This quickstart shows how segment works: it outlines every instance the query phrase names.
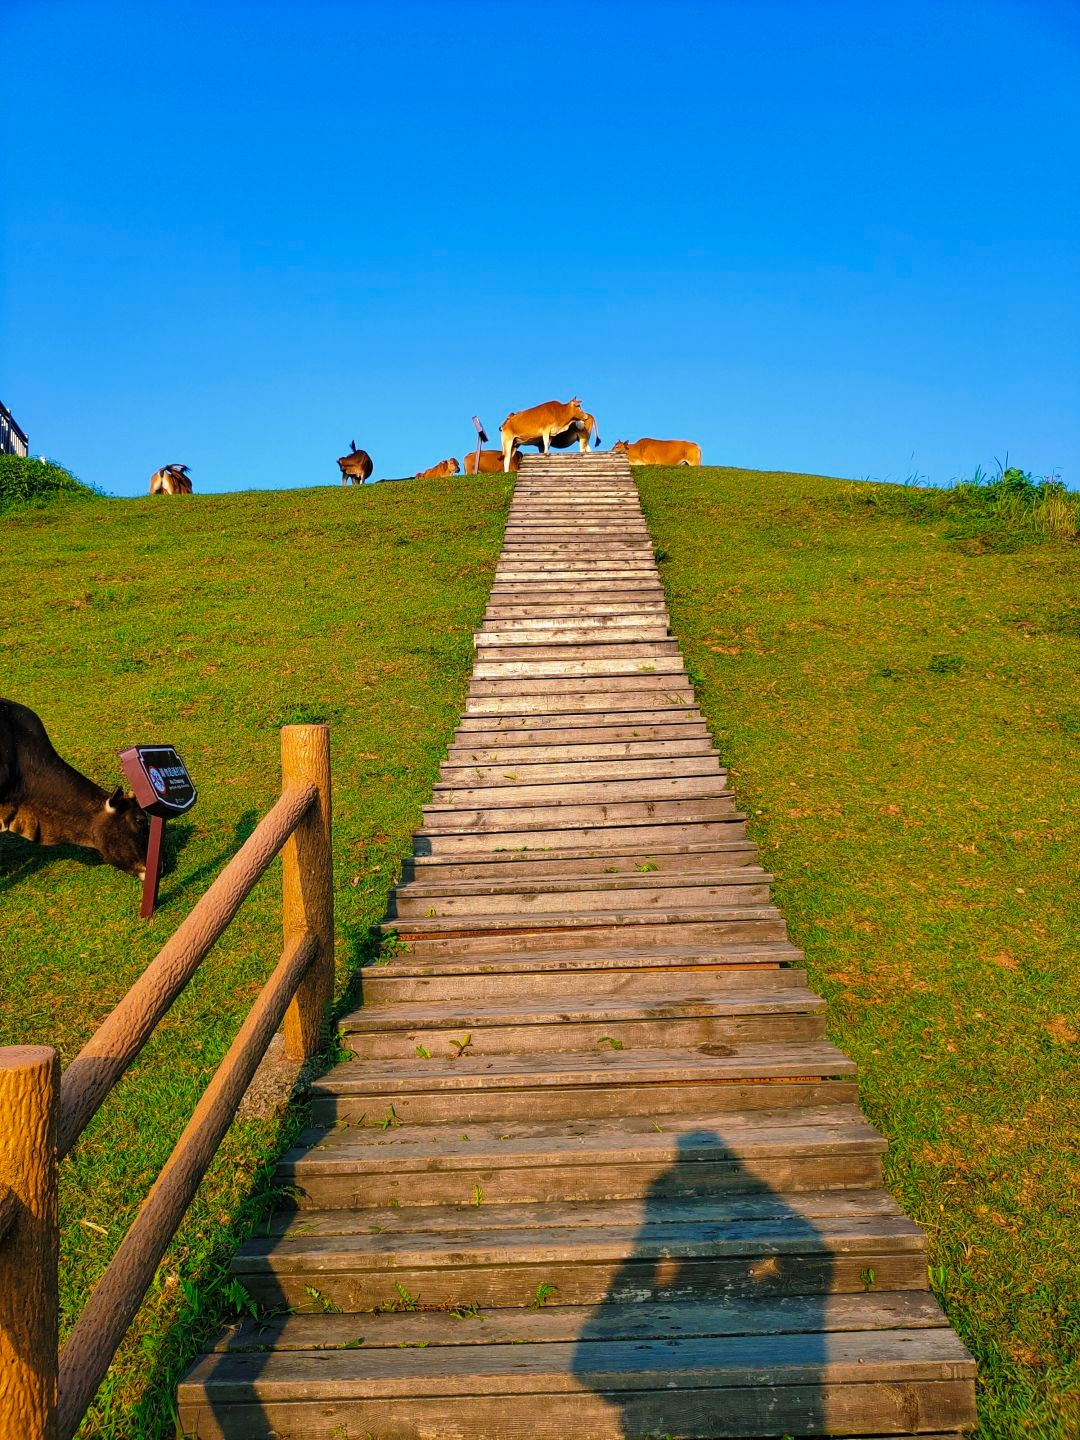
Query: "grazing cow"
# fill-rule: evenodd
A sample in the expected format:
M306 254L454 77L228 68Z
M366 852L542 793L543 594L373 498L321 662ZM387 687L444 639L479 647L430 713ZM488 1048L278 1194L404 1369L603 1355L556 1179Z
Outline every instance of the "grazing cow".
M552 401L509 415L500 428L505 472L510 470L510 458L516 446L536 445L549 454L552 435L562 435L577 422L584 427L588 418L577 397L566 403ZM576 432L573 438L579 438Z
M8 831L30 841L46 845L71 844L95 849L108 864L144 879L149 830L148 820L132 796L118 787L110 794L69 765L55 750L39 717L31 709L12 701L0 700L0 831Z
M564 449L569 448L576 440L582 453L590 450L590 434L593 438L593 444L599 447L600 439L595 418L586 411L584 421L574 420L566 430L550 437L550 444L553 448Z
M151 476L149 490L150 495L159 494L175 495L192 493L192 483L188 473L189 466L180 464L169 464L158 470Z
M701 466L701 447L693 442L677 440L661 440L649 438L642 438L635 442L618 441L613 446L613 451L626 454L631 465L647 465L673 467L678 466Z
M503 456L501 450L489 449L482 449L479 453L479 465L477 465L477 457L475 451L466 456L464 468L467 475L503 472ZM510 470L516 471L520 465L520 453L515 449L511 458Z
M429 479L453 476L459 472L460 468L457 458L448 458L415 475L415 479Z
M350 441L350 454L338 458L337 462L341 475L341 483L365 484L373 472L373 463L371 457L365 450L357 449L354 441Z

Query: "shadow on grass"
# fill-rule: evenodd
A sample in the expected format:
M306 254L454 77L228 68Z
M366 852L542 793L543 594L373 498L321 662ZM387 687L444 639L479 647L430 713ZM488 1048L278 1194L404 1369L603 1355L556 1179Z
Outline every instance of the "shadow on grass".
M169 888L158 900L157 913L173 908L190 896L193 903L226 863L233 857L253 832L258 822L258 813L249 808L236 820L231 842L211 858L206 860L174 886ZM165 827L163 849L163 877L174 871L181 853L192 837L195 827L187 821L175 821Z
M72 845L44 846L6 833L0 835L0 894L13 888L48 866L62 860L70 860L91 868L106 864L95 851Z

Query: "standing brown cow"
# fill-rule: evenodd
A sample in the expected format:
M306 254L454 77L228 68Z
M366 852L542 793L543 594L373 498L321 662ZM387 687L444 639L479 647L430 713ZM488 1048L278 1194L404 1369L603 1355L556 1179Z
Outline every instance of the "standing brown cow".
M574 397L568 402L551 401L508 415L500 428L505 472L510 470L510 458L516 446L531 445L539 446L545 454L550 452L552 435L560 435L573 428L575 439L578 435L578 426L585 427L589 419L578 398Z
M341 475L341 483L365 484L373 472L373 461L366 451L355 446L355 441L350 441L350 454L338 458L337 462Z
M170 464L161 468L151 476L149 490L150 495L159 494L175 495L192 493L192 483L187 473L189 466L182 464Z

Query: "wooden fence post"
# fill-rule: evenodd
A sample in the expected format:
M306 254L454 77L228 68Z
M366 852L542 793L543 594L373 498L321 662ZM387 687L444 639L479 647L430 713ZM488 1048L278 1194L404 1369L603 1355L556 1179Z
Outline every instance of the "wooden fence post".
M55 1050L40 1045L0 1048L0 1195L5 1196L6 1228L0 1239L0 1437L17 1437L21 1440L54 1440L56 1429L58 1319L57 1133L58 1122L59 1058Z
M329 730L326 724L289 725L281 729L281 757L283 786L315 783L318 796L283 849L283 927L286 946L306 931L316 935L320 948L285 1016L285 1053L294 1060L306 1060L317 1051L327 1008L333 994L334 976L333 878L331 840L331 779Z

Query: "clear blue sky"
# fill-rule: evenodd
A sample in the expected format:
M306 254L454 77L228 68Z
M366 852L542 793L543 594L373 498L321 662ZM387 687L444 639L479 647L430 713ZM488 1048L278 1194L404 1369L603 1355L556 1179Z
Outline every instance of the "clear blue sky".
M405 474L469 447L475 410L493 433L509 409L577 393L598 416L604 443L645 434L699 439L707 462L898 480L915 471L939 483L1000 457L1080 486L1080 6L1074 0L997 3L723 3L328 3L0 0L0 284L0 393L41 451L116 494L140 493L157 465L188 462L198 491L331 483L350 438L373 453L377 475Z

